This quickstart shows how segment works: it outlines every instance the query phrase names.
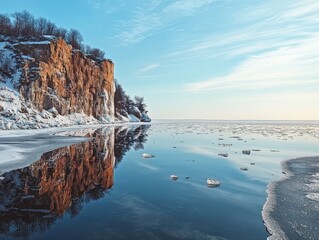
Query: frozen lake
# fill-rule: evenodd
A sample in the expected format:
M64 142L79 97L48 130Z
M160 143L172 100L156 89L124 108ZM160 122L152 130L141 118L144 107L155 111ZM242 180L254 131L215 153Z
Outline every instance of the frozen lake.
M26 137L1 136L0 141L0 196L0 239L186 239L241 239L246 240L266 239L269 235L264 225L261 212L267 197L267 185L272 181L283 178L280 161L294 158L319 155L319 122L227 122L205 121L161 121L150 125L141 125L115 126L100 128L73 129L48 137L43 133ZM31 161L32 152L37 145L43 149L50 149L50 142L57 148ZM218 179L222 184L214 189L207 186L207 178ZM29 145L23 144L25 139L29 140L31 154L27 152ZM142 158L143 153L155 156L151 158ZM64 136L76 136L74 145L71 139ZM172 180L169 175L176 175L178 179ZM9 164L12 157L16 164ZM90 137L85 143L82 137ZM21 167L17 161L23 162Z

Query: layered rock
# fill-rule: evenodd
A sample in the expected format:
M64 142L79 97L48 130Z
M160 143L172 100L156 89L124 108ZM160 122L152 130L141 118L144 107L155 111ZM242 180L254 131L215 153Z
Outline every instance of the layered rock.
M38 39L34 42L28 41L20 42L16 39L0 37L0 128L4 129L21 128L38 128L78 124L97 123L105 123L115 121L114 104L115 84L114 79L114 65L112 61L108 59L93 59L92 56L86 55L82 52L74 49L61 38Z
M114 78L114 63L108 59L97 59L78 50L72 49L71 45L67 44L64 39L51 36L47 36L31 41L27 41L0 35L0 129L35 128L56 127L80 124L92 124L107 123L116 121L145 122L151 121L147 114L138 110L123 115L115 113L114 98L116 89Z
M72 51L72 46L67 44L63 39L57 39L52 41L32 42L25 42L14 44L14 47L20 51L23 55L31 57L25 59L22 65L22 71L19 92L26 102L30 102L39 111L55 108L60 115L82 112L99 120L106 121L114 121L114 94L115 90L114 79L114 65L111 60L95 61L87 57L81 51Z

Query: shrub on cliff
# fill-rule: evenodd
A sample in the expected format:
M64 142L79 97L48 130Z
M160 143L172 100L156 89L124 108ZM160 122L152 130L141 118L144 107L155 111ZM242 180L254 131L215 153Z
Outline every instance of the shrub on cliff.
M78 30L74 29L67 30L67 29L57 27L54 23L42 17L37 19L27 11L23 11L21 12L16 12L10 15L0 14L0 34L3 35L13 37L26 39L27 40L40 37L44 35L50 35L62 38L72 45L74 49L82 50L82 51L91 56L95 60L101 60L105 58L105 52L97 48L92 48L88 46L84 49L82 42L83 42L83 38L81 34Z
M118 114L124 115L126 110L125 108L126 104L126 94L124 90L120 84L116 81L115 80L116 92L115 90L114 100L115 112L120 113Z
M5 35L10 35L11 29L11 23L10 18L6 15L1 15L0 13L0 34Z
M66 41L70 44L75 48L77 49L81 49L82 44L83 40L83 38L81 34L78 30L74 29L69 29L71 30L67 32L66 37Z
M147 115L146 104L144 103L144 99L143 97L135 96L133 101L130 96L126 94L123 88L120 84L116 82L116 89L114 99L115 112L116 112L123 116L132 115L133 115L142 121L149 119Z
M88 45L84 46L82 46L82 51L91 56L95 59L104 59L105 57L105 52L97 48L92 48Z
M144 97L136 96L134 98L135 102L135 106L138 108L141 113L147 112L146 109L147 106L146 105L144 102Z

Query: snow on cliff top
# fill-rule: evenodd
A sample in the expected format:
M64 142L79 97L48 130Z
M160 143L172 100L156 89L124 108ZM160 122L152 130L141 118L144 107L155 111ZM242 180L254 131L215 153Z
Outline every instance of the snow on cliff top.
M14 46L17 45L43 45L50 44L50 41L28 41L24 42L21 42L13 44Z

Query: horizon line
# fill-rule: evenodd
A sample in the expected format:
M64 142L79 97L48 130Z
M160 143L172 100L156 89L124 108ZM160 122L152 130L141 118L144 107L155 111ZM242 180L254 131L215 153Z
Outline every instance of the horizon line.
M319 121L319 119L309 119L305 120L297 119L266 119L268 120L264 119L215 119L197 118L154 118L151 120L196 120L213 121Z

